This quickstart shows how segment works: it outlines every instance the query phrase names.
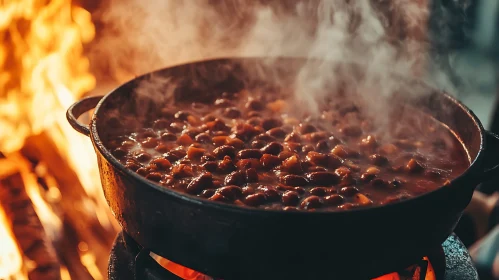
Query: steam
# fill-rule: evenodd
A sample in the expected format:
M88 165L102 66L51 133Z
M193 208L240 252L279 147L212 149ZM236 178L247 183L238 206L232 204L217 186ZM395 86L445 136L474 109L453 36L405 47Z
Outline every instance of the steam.
M100 19L104 29L92 51L93 61L101 61L101 64L93 64L98 76L112 77L119 82L123 82L135 76L168 66L217 57L245 57L258 56L275 57L284 56L305 57L310 59L297 74L293 88L297 104L304 104L309 113L319 113L319 107L324 98L331 94L330 89L345 83L371 105L373 112L385 112L387 106L379 103L379 96L387 97L397 92L414 95L426 94L419 88L408 87L401 82L401 77L418 78L433 86L455 91L447 75L430 58L430 46L427 34L429 10L429 4L424 1L405 0L389 1L305 0L270 1L266 0L253 1L249 0L150 1L128 0L109 0L107 5L102 7L96 17ZM336 76L337 66L347 62L359 63L366 73L361 80L346 72ZM313 58L322 59L323 64ZM144 94L152 91L143 89ZM429 76L428 69L434 69ZM153 89L157 90L157 85L152 85Z

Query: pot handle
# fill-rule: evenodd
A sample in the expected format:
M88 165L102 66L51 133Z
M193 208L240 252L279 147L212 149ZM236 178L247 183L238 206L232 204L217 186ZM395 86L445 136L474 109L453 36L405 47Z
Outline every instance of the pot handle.
M486 154L484 160L484 172L480 181L484 182L488 181L492 179L499 178L499 136L496 134L485 130L486 140L486 148L485 150Z
M104 96L91 96L78 101L68 108L66 115L68 121L73 128L77 131L87 136L91 135L90 134L89 126L83 124L78 121L78 118L84 113L96 107L99 102Z

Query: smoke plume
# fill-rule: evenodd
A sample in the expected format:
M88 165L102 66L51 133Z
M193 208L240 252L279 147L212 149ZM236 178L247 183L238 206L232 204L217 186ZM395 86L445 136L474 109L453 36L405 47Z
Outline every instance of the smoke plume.
M321 101L331 93L331 88L346 82L351 89L360 95L364 102L369 103L373 114L386 112L387 106L378 100L380 96L386 97L403 90L405 94L424 94L419 87L409 87L402 83L403 78L417 78L433 86L453 90L453 86L445 72L441 71L430 56L432 45L427 31L430 5L429 0L381 0L361 1L339 0L289 0L285 1L259 0L210 0L188 1L166 0L162 1L110 0L95 14L104 28L92 50L93 61L101 61L93 66L98 76L122 82L141 74L172 65L218 57L249 57L256 56L277 57L281 56L304 57L309 59L297 74L293 87L294 95L298 104L304 104L308 113L318 113ZM349 62L358 63L365 72L361 80L346 72L336 76L337 66Z

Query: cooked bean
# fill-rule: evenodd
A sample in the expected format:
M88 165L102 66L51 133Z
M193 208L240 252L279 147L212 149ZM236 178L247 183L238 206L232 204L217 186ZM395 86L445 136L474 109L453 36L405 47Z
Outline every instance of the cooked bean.
M193 141L191 137L187 134L183 134L177 139L177 143L180 145L187 146L193 143Z
M306 159L314 165L327 166L329 161L328 156L325 154L320 153L311 151L312 152L308 152Z
M140 162L145 162L150 160L151 159L151 155L145 152L141 152L139 153L135 156L135 160L136 159Z
M251 194L254 194L255 193L255 189L252 187L243 187L242 190L242 194L243 196L247 196Z
M306 190L302 187L295 187L292 189L301 195L305 194L306 192Z
M145 177L149 172L146 168L142 167L141 167L137 169L136 172L138 174Z
M171 123L167 129L169 132L173 133L177 133L181 132L184 128L184 124L183 123L179 123L175 122L173 123Z
M266 130L269 130L278 127L282 126L283 124L281 120L274 118L270 118L268 119L264 119L262 123L262 127Z
M304 209L315 209L320 208L324 205L323 204L321 200L318 196L310 196L306 198L301 202L300 207Z
M338 157L343 158L354 158L359 156L360 154L357 152L352 150L344 145L338 144L332 149L331 153Z
M244 141L248 141L253 137L261 133L260 129L251 125L247 124L243 123L245 124L239 124L235 127L234 131L235 129L234 135L238 138Z
M206 123L209 122L213 121L217 118L213 115L209 114L201 118L201 121Z
M228 99L224 98L220 98L216 100L215 99L214 105L217 107L228 107L232 105L230 101Z
M145 148L153 148L157 146L158 142L159 141L155 138L149 137L147 139L141 142L141 146Z
M251 147L251 148L258 149L262 148L267 144L263 141L257 140L253 141L252 140Z
M286 146L284 146L286 150L296 153L298 153L302 152L302 145L299 143L288 142L284 144Z
M187 153L185 151L181 150L173 150L165 154L165 158L169 160L171 162L175 162L182 158L186 156Z
M307 153L311 151L314 151L315 149L313 145L308 144L303 146L302 147L302 152Z
M387 158L381 155L377 154L374 154L369 157L369 158L372 164L379 166L383 166L387 164L389 162Z
M201 166L206 169L206 170L210 172L214 172L217 171L218 166L217 162L213 161L208 161L204 163Z
M305 177L296 175L286 175L282 177L280 177L280 182L286 185L293 186L304 186L308 183Z
M407 170L412 173L418 173L423 171L424 169L423 165L421 163L414 159L412 159L407 163L406 168Z
M140 164L136 162L132 161L127 161L125 165L126 167L127 168L133 171L137 171L140 167Z
M286 136L286 132L280 127L276 127L267 131L268 135L269 135L276 138L281 139L282 139Z
M192 146L188 148L187 153L187 157L192 160L196 160L201 158L207 150L201 148L197 148Z
M326 140L323 140L319 141L316 145L315 150L319 152L327 152L329 149L329 145L327 141Z
M217 192L221 194L231 200L235 200L241 197L243 193L242 189L238 186L232 185L228 185L230 186L227 186L219 188Z
M360 147L361 149L372 152L378 145L378 144L375 137L372 135L368 135L367 137L361 140Z
M297 131L301 134L306 134L311 133L317 131L316 127L310 124L299 124Z
M374 187L383 187L387 186L388 183L384 180L379 178L376 178L372 180L371 179L370 184Z
M246 182L250 183L254 182L258 182L258 174L255 168L249 168L245 170Z
M141 139L145 139L150 137L155 138L158 136L156 132L154 130L150 129L146 129L140 133L138 138Z
M364 173L363 173L360 178L363 182L367 182L366 183L371 181L376 178L376 174L366 173L368 172Z
M303 173L303 170L302 165L300 161L297 156L291 156L282 162L282 167L283 167L285 171L295 174L299 174Z
M225 156L229 156L230 158L234 158L236 154L236 150L234 147L226 145L223 145L213 150L214 155L218 158L221 159L225 157Z
M284 140L284 141L289 142L293 142L300 143L301 141L301 137L298 133L294 132L292 132L286 136Z
M287 206L294 206L298 204L300 199L298 193L294 191L286 191L282 196L282 203Z
M195 136L195 141L199 143L210 143L212 139L207 133L200 133Z
M280 160L284 160L297 154L294 153L289 151L282 151L278 156Z
M163 170L167 170L172 166L170 162L165 158L157 158L153 160L152 159L151 164L152 164L156 165L159 169Z
M246 103L245 107L250 110L256 111L260 111L264 109L265 108L264 104L260 101L252 99L251 99Z
M121 158L125 157L128 153L128 151L120 147L118 148L117 148L113 151L113 155L117 158Z
M170 125L170 121L169 121L166 119L161 119L154 121L153 126L154 129L159 130L165 129Z
M219 162L218 166L218 170L223 173L228 173L233 171L236 170L236 167L229 156L225 156L223 160Z
M339 193L346 196L352 196L360 191L355 187L349 186L348 187L344 187L340 189Z
M224 181L226 185L235 185L240 186L246 183L246 176L244 172L240 171L234 171L225 177L225 181Z
M192 168L189 166L184 164L180 164L178 165L173 167L172 170L172 174L175 178L179 178L192 177L193 175Z
M204 189L208 189L212 187L213 185L213 179L211 173L204 173L195 178L187 185L186 190L188 193L192 194L196 194L201 193Z
M175 118L182 121L186 121L187 119L191 114L191 113L184 111L179 111L175 114Z
M260 113L256 111L250 111L247 113L247 117L249 118L256 117L261 117L261 113Z
M266 168L269 169L271 169L277 166L279 166L282 161L276 156L268 154L264 154L260 159L261 165Z
M271 202L278 201L282 198L281 197L279 193L274 187L268 186L261 186L257 188L265 195L266 199L266 201Z
M225 202L230 202L230 199L226 197L221 194L216 192L213 196L208 199L212 201Z
M247 120L247 123L253 126L262 126L263 121L262 118L258 117L251 117L251 118Z
M257 149L245 149L243 150L242 150L237 153L237 157L242 159L246 159L250 158L259 159L261 158L263 154L262 151L261 151Z
M258 159L242 159L238 161L237 160L236 166L241 170L245 170L249 168L253 168L257 169L261 167L260 162Z
M226 125L224 121L219 119L214 119L216 120L206 123L207 128L212 131L227 131L231 129L227 126Z
M206 189L202 191L200 195L201 197L208 198L214 195L216 191L215 189Z
M313 195L320 196L324 196L328 193L327 188L323 187L315 187L311 189L310 190L309 192Z
M325 204L332 206L337 206L343 204L344 200L344 198L340 195L336 194L332 194L334 195L331 195L324 197L324 200Z
M257 193L249 195L244 199L244 203L247 205L252 206L258 206L263 204L266 202L266 198L265 194L261 193Z
M233 147L237 149L240 149L244 147L244 142L241 140L237 138L233 138L230 137L226 138L226 145L232 146Z
M162 176L163 175L159 172L152 172L147 175L146 174L146 178L152 181L159 182L161 180Z
M177 140L177 136L175 134L167 132L166 132L162 134L161 135L161 140L166 141L175 141Z
M307 174L307 178L310 183L318 185L334 185L338 183L340 178L335 173L329 172L314 172Z
M261 149L262 152L266 154L277 155L283 150L283 146L280 144L276 142L271 142L271 143L262 148Z
M225 109L223 115L228 118L235 119L241 117L241 111L234 107L230 107Z

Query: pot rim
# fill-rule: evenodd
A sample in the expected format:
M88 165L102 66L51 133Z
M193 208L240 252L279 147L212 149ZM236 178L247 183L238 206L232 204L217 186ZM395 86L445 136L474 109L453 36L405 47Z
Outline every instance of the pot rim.
M485 129L475 113L460 101L442 90L434 90L441 95L457 106L467 114L477 126L480 133L480 148L475 158L471 160L470 164L464 172L451 180L449 185L440 187L432 191L400 201L384 205L379 205L334 211L287 211L275 209L266 209L245 207L213 201L182 193L159 185L147 179L127 168L116 159L104 145L101 140L97 128L99 119L98 115L101 107L111 95L118 93L125 86L149 75L171 69L195 65L208 62L261 60L269 58L274 59L289 59L294 60L307 59L303 57L286 57L235 57L217 58L201 60L178 64L152 71L134 78L112 90L108 93L100 100L95 108L90 124L90 138L96 148L112 166L121 172L139 183L144 184L164 194L169 195L176 199L187 203L191 203L198 206L212 208L217 210L234 212L240 214L257 215L286 215L290 216L307 215L313 215L318 216L325 215L336 216L358 214L375 211L388 211L403 204L411 203L445 192L448 188L463 187L458 183L466 178L470 179L471 184L477 184L476 181L477 170L485 155L486 143Z

